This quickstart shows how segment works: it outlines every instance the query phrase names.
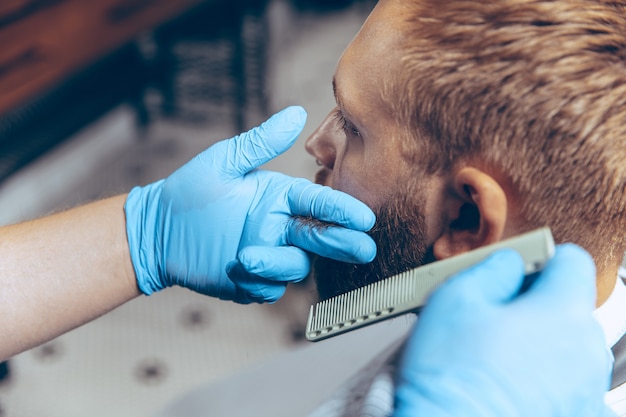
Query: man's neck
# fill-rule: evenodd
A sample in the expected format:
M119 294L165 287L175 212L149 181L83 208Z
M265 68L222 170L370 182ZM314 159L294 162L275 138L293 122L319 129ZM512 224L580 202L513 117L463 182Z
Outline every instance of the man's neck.
M617 267L612 271L602 271L598 270L596 280L597 284L596 285L597 289L596 300L596 307L601 306L609 297L613 291L615 287L617 272Z

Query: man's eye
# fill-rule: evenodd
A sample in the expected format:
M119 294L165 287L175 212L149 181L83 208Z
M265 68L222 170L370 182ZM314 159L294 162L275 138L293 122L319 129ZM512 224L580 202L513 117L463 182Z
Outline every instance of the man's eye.
M360 132L347 120L345 118L341 110L337 109L335 112L334 117L337 122L342 129L343 129L345 133L354 136L360 136Z

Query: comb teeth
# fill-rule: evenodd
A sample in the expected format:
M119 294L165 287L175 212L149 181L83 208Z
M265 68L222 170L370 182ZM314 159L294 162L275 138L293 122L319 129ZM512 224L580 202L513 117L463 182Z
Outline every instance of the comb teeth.
M324 334L339 330L343 328L363 324L368 321L373 320L394 313L395 307L406 303L412 299L418 284L413 275L413 271L407 271L388 278L331 298L321 302L311 307L311 317L307 327L307 333L312 333L311 336L319 337Z

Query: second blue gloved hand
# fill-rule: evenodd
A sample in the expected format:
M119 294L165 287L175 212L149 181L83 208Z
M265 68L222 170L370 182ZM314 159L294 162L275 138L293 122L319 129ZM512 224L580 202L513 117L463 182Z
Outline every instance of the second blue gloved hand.
M451 416L478 417L600 417L614 415L602 401L610 380L610 358L600 326L591 315L595 301L595 268L589 254L574 245L564 245L557 248L556 254L527 292L517 297L523 278L523 262L518 254L509 250L496 253L485 261L451 278L436 291L426 305L409 340L398 375L395 417L422 416L436 417Z
M129 246L139 288L147 295L171 285L179 285L204 294L241 303L275 301L283 295L287 283L301 280L308 275L310 268L309 252L346 262L365 263L374 259L376 248L374 242L366 233L375 223L375 216L367 206L345 193L278 173L255 169L290 148L305 124L306 114L301 107L290 107L275 115L259 127L233 138L216 143L165 179L144 187L136 187L130 192L125 205ZM299 218L313 218L329 223L329 227L302 223Z

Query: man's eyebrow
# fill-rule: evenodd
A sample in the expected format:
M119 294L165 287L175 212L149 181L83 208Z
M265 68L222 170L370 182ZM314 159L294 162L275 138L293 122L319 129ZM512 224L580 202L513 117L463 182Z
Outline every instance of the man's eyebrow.
M343 108L343 104L337 90L338 90L337 87L336 79L333 75L332 83L332 87L335 100L339 107L339 108Z

